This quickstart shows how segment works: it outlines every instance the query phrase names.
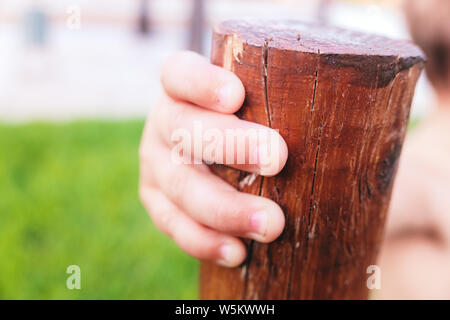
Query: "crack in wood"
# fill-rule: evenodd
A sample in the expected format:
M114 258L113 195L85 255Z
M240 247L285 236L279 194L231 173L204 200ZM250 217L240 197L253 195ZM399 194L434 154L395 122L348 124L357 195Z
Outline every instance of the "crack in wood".
M321 122L319 128L319 132L317 144L316 152L314 160L314 167L312 183L310 199L310 205L308 215L308 225L312 224L311 223L311 215L313 207L314 206L313 201L315 189L318 161L320 148L323 131L323 122ZM316 70L315 73L315 80L313 90L313 94L311 112L311 121L313 113L316 97L318 81L318 70Z
M311 121L313 116L315 100L316 96L316 92L318 81L318 72L316 69L315 74L315 79L313 89L312 108L311 106Z
M268 126L272 128L271 121L271 115L269 103L268 92L268 84L267 86L268 78L268 49L269 43L272 39L265 39L264 44L262 48L262 60L263 58L262 68L263 88L265 109L267 120ZM247 289L248 291L248 280L250 265L251 257L253 250L254 241L251 239L248 250L248 263L246 267L244 284L243 293L243 299L248 298ZM262 197L264 178L265 177L261 176L261 181L260 183L258 195Z
M323 130L323 124L321 121L319 129L319 134L314 162L313 178L310 197L310 202L308 214L308 225L311 225L311 217L313 206L314 206L313 201L315 189L318 161L321 142ZM318 81L318 70L316 69L315 73L315 78L313 88L313 93L311 111L311 123L312 120L317 91ZM291 290L292 276L293 272L290 269L290 279L288 284L287 299L289 299L291 294ZM295 250L297 247L297 243L292 250L291 257L291 263L293 263L295 256ZM298 235L298 230L296 230L295 234ZM319 67L319 64L316 66ZM320 50L318 53L320 54Z
M242 299L247 299L248 280L248 276L250 267L250 263L253 250L254 240L251 240L248 247L247 262L246 262L244 280L243 292ZM262 175L261 178L258 194L260 197L262 194L263 184L264 178Z
M323 125L321 123L320 126L320 131L317 146L315 157L314 167L312 184L310 201L310 205L308 215L308 223L310 226L311 222L311 214L313 209L315 209L315 204L313 204L313 200L314 196L316 182L317 172L318 161L320 148L321 141L323 129Z
M271 116L268 98L268 88L267 84L268 80L268 53L269 49L268 48L270 40L266 39L264 43L262 57L263 55L263 63L262 70L263 80L264 98L266 114L269 127L271 127Z

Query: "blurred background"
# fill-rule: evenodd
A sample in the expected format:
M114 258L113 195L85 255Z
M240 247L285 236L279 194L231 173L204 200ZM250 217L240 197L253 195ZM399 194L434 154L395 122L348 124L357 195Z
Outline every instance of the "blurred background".
M138 167L137 150L146 115L160 94L159 73L161 64L168 55L179 49L191 49L209 56L211 27L220 20L252 17L278 19L320 20L340 26L400 38L410 38L400 1L362 0L118 0L2 0L0 4L0 299L180 299L195 299L197 295L197 262L183 253L154 227L140 203L137 195ZM434 104L434 96L427 79L423 76L417 88L413 109L413 119L424 117ZM79 264L82 275L82 290L66 289L66 267Z

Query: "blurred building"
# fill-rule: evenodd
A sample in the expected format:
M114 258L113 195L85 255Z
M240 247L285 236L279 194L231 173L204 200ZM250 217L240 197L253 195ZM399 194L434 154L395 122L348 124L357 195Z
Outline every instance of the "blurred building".
M140 117L145 116L160 94L159 74L161 62L173 51L190 47L209 55L210 27L219 21L234 18L299 19L310 21L321 17L332 23L351 28L374 32L396 37L408 37L397 1L328 1L324 10L322 0L204 0L195 15L194 5L201 2L194 0L148 0L144 19L142 0L2 0L0 4L0 92L0 119L18 120L42 118L47 119L70 119L76 117ZM78 28L71 28L68 23L74 21L77 7L79 11L80 24ZM32 7L45 14L26 18ZM419 101L424 88L418 95L419 105L429 103L427 95ZM139 36L138 30L150 31L146 37ZM32 44L31 38L42 44L37 46Z

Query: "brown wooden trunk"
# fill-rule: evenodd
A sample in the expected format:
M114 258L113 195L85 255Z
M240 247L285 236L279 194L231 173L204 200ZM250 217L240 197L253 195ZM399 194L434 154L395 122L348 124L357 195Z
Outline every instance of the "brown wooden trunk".
M250 185L241 184L242 191L270 198L280 204L286 216L286 228L278 240L269 245L248 241L248 259L240 268L228 269L206 262L201 265L201 299L364 299L368 298L367 268L375 263L382 236L394 178L408 123L410 108L416 83L423 66L424 58L422 52L410 43L318 25L310 25L297 22L259 22L229 21L215 27L211 61L238 74L246 89L246 100L238 116L279 130L289 147L289 159L281 174L271 178L259 177ZM237 188L247 173L216 165L212 170Z

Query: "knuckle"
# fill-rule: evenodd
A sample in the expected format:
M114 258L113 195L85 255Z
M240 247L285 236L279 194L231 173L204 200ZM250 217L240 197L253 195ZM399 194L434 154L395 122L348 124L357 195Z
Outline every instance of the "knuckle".
M146 208L151 219L157 228L164 233L171 236L173 228L174 222L174 214L168 211L168 208L162 207L160 205L157 198L151 193L147 193L148 189L141 184L139 188L139 195L142 202Z
M152 192L143 182L142 179L140 179L138 191L139 197L141 201L151 218L153 219L154 217L155 212L157 212L156 202L153 197Z
M159 216L158 222L155 221L155 224L157 224L158 228L168 236L172 238L174 237L175 233L176 220L174 215L166 212L162 212Z
M167 114L166 114L172 100L166 95L168 94L163 93L159 98L153 107L150 109L148 117L148 121L151 125L151 129L161 123L165 123L167 116Z
M144 129L141 140L139 145L138 152L139 160L142 162L147 162L151 160L152 158L152 150L156 145L156 138L157 140L155 129L155 125L151 123L148 121Z
M176 202L179 203L183 203L185 199L186 190L187 184L188 178L189 180L188 174L180 174L176 171L175 171L170 174L170 187L173 193Z
M245 215L241 208L234 206L220 205L216 206L214 210L213 221L213 225L225 231L236 232L241 231L245 225Z
M152 125L152 126L156 124L160 121L162 120L161 117L161 109L164 109L162 108L161 107L162 103L160 102L158 102L155 106L150 109L148 116L148 124Z
M190 62L193 57L195 57L195 53L188 51L179 51L172 54L166 58L162 65L160 76L161 81L164 87L168 79L170 82L170 78L174 71L178 69L177 67L182 66L191 65L185 62Z
M215 207L215 208L213 212L213 219L212 224L215 226L223 226L226 220L225 216L227 215L226 211L223 205L222 205Z
M151 219L155 225L158 229L169 237L173 238L175 231L177 217L175 213L168 208L161 208L155 203L151 203L149 206L149 214Z
M164 115L165 110L166 112L166 103L161 100L158 104L153 107L149 113L149 120L151 127L151 128L155 128L159 129L158 125L165 122Z
M214 260L220 253L218 253L217 244L213 242L207 243L209 242L205 242L200 246L194 249L196 250L191 252L191 255L198 259Z
M147 170L152 170L154 166L153 165L152 163L154 158L153 151L152 153L153 146L150 140L142 140L139 147L138 151L140 166L140 172L141 176L145 176L144 172L145 173L151 172Z
M175 53L166 58L163 63L161 68L160 77L161 84L162 84L165 89L166 86L167 76L169 75L171 68L172 65L175 61L176 63L176 57L177 53Z
M187 114L186 108L182 107L178 107L180 108L176 108L172 113L171 119L172 121L172 130L174 130L182 128L184 123L187 118Z

